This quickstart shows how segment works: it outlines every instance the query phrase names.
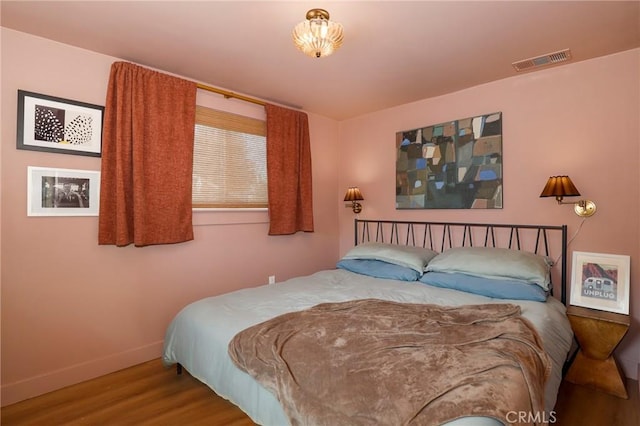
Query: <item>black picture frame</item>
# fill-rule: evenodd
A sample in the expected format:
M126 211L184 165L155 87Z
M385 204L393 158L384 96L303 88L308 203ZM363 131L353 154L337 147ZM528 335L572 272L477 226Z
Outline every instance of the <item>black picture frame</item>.
M18 89L17 140L16 149L97 157L101 157L102 145L102 130L104 111L103 106L51 96Z

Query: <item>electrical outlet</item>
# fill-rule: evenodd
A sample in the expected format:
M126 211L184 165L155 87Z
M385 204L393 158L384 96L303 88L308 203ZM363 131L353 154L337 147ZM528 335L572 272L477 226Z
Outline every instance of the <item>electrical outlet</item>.
M276 279L275 275L272 275L268 277L268 283L270 284L274 284L276 283Z

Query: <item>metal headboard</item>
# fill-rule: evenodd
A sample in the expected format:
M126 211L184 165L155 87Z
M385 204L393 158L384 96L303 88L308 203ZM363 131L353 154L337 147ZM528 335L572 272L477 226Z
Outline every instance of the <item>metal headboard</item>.
M366 242L381 242L413 246L420 246L439 252L454 247L470 247L474 246L507 248L526 251L550 257L555 260L560 259L561 302L566 305L567 268L567 225L530 225L440 222L398 221L390 220L371 220L355 219L355 245Z

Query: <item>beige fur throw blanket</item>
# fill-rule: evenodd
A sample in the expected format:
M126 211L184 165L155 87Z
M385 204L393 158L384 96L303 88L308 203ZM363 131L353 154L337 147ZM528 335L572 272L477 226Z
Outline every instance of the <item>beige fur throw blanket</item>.
M510 304L496 304L444 307L436 305L400 303L368 299L347 302L321 304L307 310L285 314L244 330L233 338L229 346L229 354L238 367L245 371L276 395L292 425L332 426L345 425L437 425L465 416L490 416L507 424L515 418L512 412L542 413L544 409L544 386L550 371L550 363L536 331L520 314L520 307Z

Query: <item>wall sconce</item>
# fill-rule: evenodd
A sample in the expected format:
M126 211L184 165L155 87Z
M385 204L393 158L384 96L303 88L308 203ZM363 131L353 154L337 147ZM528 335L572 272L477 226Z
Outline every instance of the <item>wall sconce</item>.
M551 176L547 182L540 196L541 197L555 197L559 205L560 204L574 204L574 212L581 217L589 217L596 213L596 207L595 203L589 200L580 200L577 202L563 202L563 197L576 196L580 196L579 192L571 180L568 176Z
M351 206L355 214L361 213L362 209L362 205L358 201L364 200L361 192L358 187L349 187L345 195L344 201L350 201L352 202Z

